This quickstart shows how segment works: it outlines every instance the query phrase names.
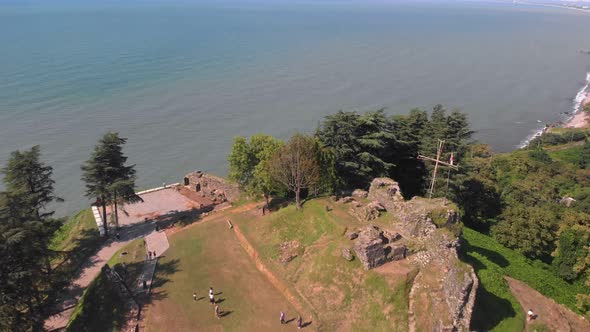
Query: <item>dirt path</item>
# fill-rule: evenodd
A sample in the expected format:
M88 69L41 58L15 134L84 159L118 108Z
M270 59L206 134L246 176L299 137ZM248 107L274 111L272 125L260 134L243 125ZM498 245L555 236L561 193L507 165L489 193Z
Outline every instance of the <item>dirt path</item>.
M552 330L562 332L571 331L575 332L580 331L590 331L590 323L564 306L555 302L555 301L546 297L519 280L513 279L509 277L505 277L513 294L517 299L525 311L525 316L528 309L532 309L538 316L532 323L527 323L526 331L529 331L530 325L536 322L544 325Z
M49 317L44 323L44 328L49 331L61 330L65 328L76 306L84 291L99 273L101 269L116 252L133 240L143 237L152 232L154 228L150 223L136 227L132 232L125 234L121 234L121 239L107 242L101 249L84 264L79 275L64 292L60 299L60 303L53 309L58 313Z

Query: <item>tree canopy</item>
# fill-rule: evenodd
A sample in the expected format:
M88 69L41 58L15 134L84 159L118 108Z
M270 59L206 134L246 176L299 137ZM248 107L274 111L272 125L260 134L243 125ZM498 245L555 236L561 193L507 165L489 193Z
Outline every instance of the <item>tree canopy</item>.
M257 195L261 194L266 196L268 205L268 196L281 190L277 184L271 177L269 169L269 163L274 153L285 144L281 141L269 135L258 134L251 136L249 142L243 137L235 137L232 149L228 158L229 164L229 179L237 183L250 194Z
M108 235L108 224L106 208L108 204L114 204L114 212L115 222L118 227L118 203L123 202L134 202L142 200L135 193L135 181L136 177L134 165L126 165L127 158L123 153L123 147L127 140L126 138L119 137L118 133L112 132L107 132L99 141L90 157L82 166L83 175L82 179L85 183L86 187L86 196L96 199L96 204L102 207L103 220L103 224L105 235Z
M275 181L281 184L295 195L297 209L302 208L301 199L301 192L302 190L311 188L319 184L321 179L321 169L320 148L319 144L314 137L300 134L294 134L287 143L275 152L269 162L269 169L270 177Z
M48 304L49 294L53 292L50 260L54 253L48 248L53 235L63 222L58 219L51 218L53 211L46 210L47 206L58 199L54 194L52 175L52 168L40 160L40 148L36 146L30 150L13 152L6 166L2 169L6 191L0 193L0 329L10 331L41 330L44 316L44 310Z

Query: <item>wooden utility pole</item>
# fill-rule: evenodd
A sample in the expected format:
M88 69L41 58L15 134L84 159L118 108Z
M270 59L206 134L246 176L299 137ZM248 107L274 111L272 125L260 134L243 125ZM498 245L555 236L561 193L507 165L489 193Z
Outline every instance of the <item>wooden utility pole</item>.
M454 165L452 156L450 162L450 163L445 162L440 159L442 152L444 144L444 140L439 140L436 158L432 158L427 156L422 155L418 155L418 159L432 161L436 164L433 171L432 180L429 192L429 198L432 198L433 192L434 192L437 173L439 164L449 167L456 170L458 169L458 165Z

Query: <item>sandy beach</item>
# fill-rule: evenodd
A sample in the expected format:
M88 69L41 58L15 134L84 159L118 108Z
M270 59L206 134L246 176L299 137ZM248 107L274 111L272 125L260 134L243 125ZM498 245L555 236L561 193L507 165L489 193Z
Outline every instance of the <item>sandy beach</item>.
M581 110L575 114L566 124L565 127L568 128L580 128L587 127L589 124L587 116L587 114ZM586 94L586 98L582 101L581 108L582 110L586 105L590 104L590 93Z

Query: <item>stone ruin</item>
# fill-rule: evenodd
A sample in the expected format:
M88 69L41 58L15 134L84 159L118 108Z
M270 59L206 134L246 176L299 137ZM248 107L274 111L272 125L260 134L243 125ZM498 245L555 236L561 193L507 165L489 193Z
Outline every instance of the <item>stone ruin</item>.
M201 171L193 171L185 176L183 180L183 185L191 190L201 194L204 197L211 199L216 204L222 203L227 201L232 202L236 201L240 196L240 192L237 186L231 184L222 178L207 174Z
M355 241L353 249L366 270L375 268L389 261L403 259L410 254L410 250L406 248L406 244L412 244L412 251L416 252L408 257L409 262L419 267L419 271L410 291L410 303L414 302L412 297L421 289L434 294L428 307L437 307L441 299L448 310L444 310L447 314L439 312L424 312L431 317L419 317L410 307L411 321L418 321L422 319L434 320L438 326L432 326L433 331L450 331L469 330L478 284L478 279L472 267L460 261L457 253L460 242L454 230L460 229L460 216L455 207L443 199L428 199L417 197L405 201L397 182L388 178L376 178L371 183L367 194L363 191L355 191L353 196L340 199L341 203L350 204L358 219L369 221L374 219L373 214L364 212L372 205L376 208L387 210L393 219L391 227L395 232L386 231L374 226L366 226L357 233L349 233L348 238ZM425 273L436 273L439 277L431 284L423 283ZM366 198L372 202L359 208L359 202ZM451 321L451 325L441 323ZM426 267L428 272L421 272Z
M402 237L398 234L383 230L376 226L367 226L354 235L349 235L349 238L354 238L355 243L353 248L356 255L366 270L372 269L391 261L405 259L407 250L405 245L400 243L394 243Z

